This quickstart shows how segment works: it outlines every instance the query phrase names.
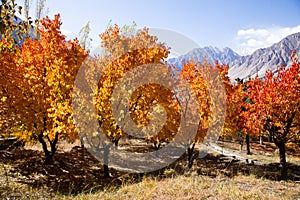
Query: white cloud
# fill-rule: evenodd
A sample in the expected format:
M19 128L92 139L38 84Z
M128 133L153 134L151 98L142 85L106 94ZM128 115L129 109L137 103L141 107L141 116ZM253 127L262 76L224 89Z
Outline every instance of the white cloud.
M61 28L61 31L63 35L67 35L73 33L71 31Z
M237 46L236 50L239 54L244 55L250 54L254 52L256 50L260 48L265 48L270 46L273 44L278 42L288 35L295 33L300 32L300 25L293 27L276 27L261 29L252 29L254 28L243 30L245 29L238 30L237 33L235 40L237 41Z

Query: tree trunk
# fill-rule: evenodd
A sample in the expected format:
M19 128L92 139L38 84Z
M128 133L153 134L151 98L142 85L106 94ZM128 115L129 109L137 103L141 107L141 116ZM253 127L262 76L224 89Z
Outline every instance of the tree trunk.
M243 147L243 145L244 141L242 140L239 141L240 145L240 150L242 153Z
M247 155L250 155L251 154L250 149L250 138L249 134L246 134L246 141L247 151Z
M156 151L160 149L160 145L162 144L155 142L154 143L154 148Z
M105 145L103 149L104 153L103 164L104 172L104 176L106 177L110 177L109 172L108 163L108 159L110 148L109 150L110 146L109 145Z
M263 137L261 136L259 136L260 145L263 145Z
M114 148L117 149L118 149L118 145L120 138L113 138L112 141L114 144Z
M272 135L269 135L268 140L268 142L273 142L273 138Z
M82 156L81 154L82 160L84 160L84 155L85 157L84 153L84 149L85 149L83 140L82 139L81 137L80 141L81 145L81 149L82 153L81 151Z
M43 150L45 155L45 164L49 164L51 162L53 154L52 156L51 152L48 150L47 145L47 144L43 137L43 132L42 132L38 135L38 139L39 141L42 145Z
M193 156L195 144L194 142L191 147L189 146L187 150L188 154L188 167L191 168L193 164L194 158L194 154Z
M117 139L116 138L114 143L116 148L118 147L118 145L120 138Z
M287 172L286 157L286 150L285 143L283 142L279 142L281 143L278 143L279 152L280 156L280 166L281 176L281 180L286 180L287 178Z
M56 133L54 140L52 142L48 136L45 138L47 138L50 145L50 150L49 152L48 147L46 141L44 140L44 136L42 131L38 136L38 139L39 141L42 145L43 150L45 154L45 164L49 164L52 163L52 159L56 151L57 150L56 145L58 141L59 135L59 133Z
M43 131L41 131L38 136L38 140L42 145L43 150L45 154L45 164L50 164L52 162L52 158L55 152L56 151L55 146L53 146L48 136L48 142L49 140L50 144L51 151L48 150L47 144L44 138L44 136ZM44 128L45 130L47 120L46 117L43 117ZM57 138L54 138L58 140L58 136L58 135L56 135ZM36 124L34 124L35 129L36 128Z
M56 153L57 148L56 147L58 141L59 135L59 133L55 133L55 137L53 141L51 141L48 137L51 148L51 152L52 156Z

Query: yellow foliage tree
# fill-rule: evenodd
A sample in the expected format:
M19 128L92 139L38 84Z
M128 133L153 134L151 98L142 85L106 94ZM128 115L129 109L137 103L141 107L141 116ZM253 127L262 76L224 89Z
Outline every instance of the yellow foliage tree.
M221 67L216 61L215 66L211 64L206 61L204 63L191 61L183 63L183 67L180 73L186 79L196 95L198 109L195 108L196 113L199 117L200 120L197 132L194 139L190 143L191 146L188 147L188 154L189 166L191 167L193 160L193 155L194 148L196 143L202 143L205 139L209 142L214 142L219 136L222 131L223 126L225 118L226 100L226 92L227 87L230 87L230 84L228 76L228 66L222 65Z
M160 64L164 58L166 58L169 52L167 48L162 44L157 42L157 38L149 35L147 29L143 29L139 31L134 35L127 36L122 34L119 27L116 24L114 27L110 27L105 33L101 34L102 41L102 45L105 49L107 53L102 59L102 63L105 67L98 85L95 96L96 109L100 126L107 136L117 142L121 137L127 135L117 124L112 112L112 108L111 101L113 92L119 80L129 71L135 67L147 64ZM135 114L137 120L141 119L145 116L140 114ZM144 95L149 95L146 90Z
M61 33L60 28L61 24L59 15L55 15L54 21L47 17L41 21L42 26L40 30L40 40L26 39L13 56L10 70L2 73L10 75L6 85L7 91L7 98L9 101L9 108L15 123L22 122L23 132L16 133L16 136L26 141L34 141L38 140L42 145L46 157L46 161L50 161L56 150L56 145L59 139L68 139L73 142L78 136L74 124L72 116L72 92L74 85L74 81L78 70L86 56L87 52L80 46L78 40L66 41L65 36ZM50 151L47 144L50 143Z

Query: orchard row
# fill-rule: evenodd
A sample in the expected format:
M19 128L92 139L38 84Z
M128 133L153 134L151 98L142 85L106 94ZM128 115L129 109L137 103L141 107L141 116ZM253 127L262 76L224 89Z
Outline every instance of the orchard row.
M138 127L151 126L153 130L158 124L149 122L153 120L157 122L163 121L160 117L165 116L165 121L157 132L150 134L142 128L131 130L130 122L126 130L133 131L140 130L136 137L153 143L156 149L160 148L161 144L173 142L179 142L175 138L186 138L185 133L179 137L182 120L197 128L196 133L186 143L192 164L191 153L194 149L195 144L203 142L207 136L208 131L219 134L223 137L229 136L234 137L241 133L247 136L254 136L269 135L279 149L282 168L281 175L284 180L287 176L285 149L287 144L300 145L300 64L294 54L291 55L292 65L289 67L279 66L276 72L267 72L262 80L258 77L247 80L237 80L233 85L228 76L229 66L225 65L195 62L191 60L184 63L181 71L167 64L166 60L171 50L164 44L159 42L156 36L151 36L146 28L138 31L112 26L100 35L101 39L101 46L106 52L98 55L89 55L88 51L82 47L77 39L68 42L60 30L61 22L58 14L52 20L47 17L40 21L39 35L38 39L25 38L22 44L13 44L10 37L4 37L0 42L0 129L3 136L13 135L26 142L37 141L41 143L46 157L46 162L50 162L56 151L57 142L62 139L72 142L79 138L86 141L91 145L102 146L103 135L100 131L88 130L93 127L89 123L95 119L107 139L116 145L121 137L129 137L128 133L120 124L128 114ZM114 95L114 91L122 77L138 66L144 66L145 71L153 64L164 68L173 84L177 84L177 91L172 91L162 85L153 83L143 84L134 91ZM121 102L124 96L130 94L130 103L123 108L115 107L113 102ZM76 89L75 82L78 78L82 81L78 83L83 89ZM152 76L161 76L161 70L157 70ZM153 115L153 107L157 114L165 111L165 115ZM119 118L114 117L113 109L117 109ZM74 121L74 103L78 107ZM191 100L187 94L191 94L195 99L196 103ZM86 112L92 108L97 111L94 113ZM82 97L91 101L81 101L78 97ZM191 87L192 92L183 93ZM84 66L84 71L79 69ZM219 80L221 84L215 84Z

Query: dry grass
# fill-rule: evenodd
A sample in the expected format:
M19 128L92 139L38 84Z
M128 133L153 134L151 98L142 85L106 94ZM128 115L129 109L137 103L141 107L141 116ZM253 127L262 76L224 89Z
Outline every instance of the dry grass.
M300 199L300 179L287 181L277 181L277 171L276 166L261 166L249 165L237 162L232 162L232 158L228 158L216 153L210 154L203 159L197 159L190 170L186 170L186 157L182 158L168 168L160 171L149 174L126 174L111 170L113 177L108 179L102 178L103 174L100 163L96 160L91 158L88 153L77 147L73 148L77 143L70 145L66 143L59 143L60 149L54 163L49 166L45 166L42 162L43 154L39 145L26 146L26 150L11 152L0 153L0 199L86 199L187 199ZM260 158L267 162L271 163L277 159L277 155L274 154L274 149L265 147L254 146L252 157ZM238 148L238 144L232 144L228 143L226 148L246 156L243 152L239 152ZM294 158L296 165L300 156L291 154ZM297 174L300 170L293 171L289 171ZM294 166L299 168L299 164ZM260 151L264 151L263 155Z
M218 144L226 150L228 150L233 153L240 156L253 160L263 161L263 162L268 164L273 163L278 163L279 161L279 153L278 149L275 145L274 143L265 142L261 145L257 143L250 143L250 145L251 155L247 155L246 152L246 144L243 145L243 148L241 152L240 149L240 145L236 142L229 141L225 142L223 142L219 141ZM287 148L286 158L288 162L292 164L299 165L300 163L300 149L291 149Z
M129 200L136 199L205 199L272 199L300 199L300 184L291 182L279 182L267 180L257 179L253 177L239 175L233 178L231 178L220 176L213 178L205 176L189 176L179 175L172 178L165 178L157 180L153 177L145 177L142 181L137 183L125 182L118 188L111 187L107 188L102 191L88 193L83 193L75 195L49 194L47 188L32 189L23 184L11 181L10 179L10 185L1 188L2 197L6 196L5 191L10 199L64 199L69 200L73 199L77 200L86 199L86 200L111 199Z
M0 164L0 199L27 199L40 198L40 199L53 197L53 194L49 194L47 188L43 187L36 189L29 185L25 184L20 181L20 179L22 175L20 174L16 174L11 172L13 166L1 163Z
M300 199L300 184L289 182L276 182L267 180L263 180L245 176L237 176L231 179L226 177L219 176L221 177L212 178L205 176L185 176L181 175L172 178L168 178L157 180L154 178L144 178L141 182L133 184L125 184L120 188L116 190L108 190L93 194L82 194L75 196L62 196L59 198L68 199L113 199L118 199L123 200L128 199L198 199L275 199Z

